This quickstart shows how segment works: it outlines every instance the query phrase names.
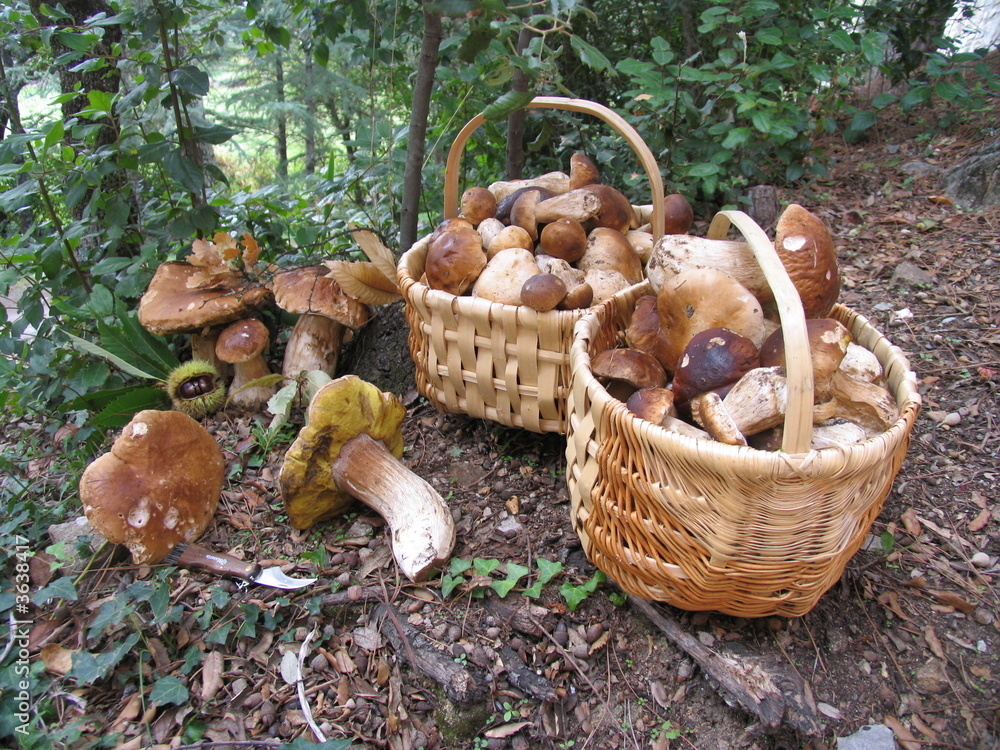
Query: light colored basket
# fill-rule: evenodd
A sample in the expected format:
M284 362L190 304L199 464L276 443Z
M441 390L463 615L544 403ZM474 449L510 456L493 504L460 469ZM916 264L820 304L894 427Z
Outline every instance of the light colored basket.
M590 560L628 593L693 611L712 610L743 617L804 615L839 578L848 561L863 544L901 466L921 404L914 375L905 356L860 315L838 304L831 315L846 325L857 342L878 356L901 413L891 429L860 444L810 451L812 386L804 318L799 299L767 236L742 212L724 211L714 221L708 235L719 238L735 223L749 242L777 299L788 358L789 398L782 451L761 451L673 433L632 415L622 402L610 397L589 368L596 353L622 344L636 300L652 291L648 283L619 293L610 305L586 314L577 324L571 351L573 378L568 402L567 471L573 525Z
M427 286L422 279L430 237L423 237L401 256L397 268L397 282L405 301L405 314L410 328L409 343L418 391L441 411L488 419L504 425L541 433L566 433L566 398L569 386L569 352L575 324L588 310L557 310L541 313L525 306L503 305L468 296L456 296ZM645 169L651 186L652 230L655 239L663 234L663 185L656 159L637 132L618 114L600 104L584 100L555 97L535 97L526 107L558 109L594 115L607 123L630 144ZM445 170L444 218L457 217L459 205L458 179L461 155L471 134L486 121L480 114L463 126L450 150Z

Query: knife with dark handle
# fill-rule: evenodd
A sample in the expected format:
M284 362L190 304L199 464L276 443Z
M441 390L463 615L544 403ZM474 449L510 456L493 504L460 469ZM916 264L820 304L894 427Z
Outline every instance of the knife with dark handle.
M179 543L163 561L167 564L175 564L195 570L202 570L216 575L240 579L245 582L291 590L304 587L316 582L317 578L294 578L287 575L277 566L265 568L254 562L243 561L231 555L215 552L195 544Z

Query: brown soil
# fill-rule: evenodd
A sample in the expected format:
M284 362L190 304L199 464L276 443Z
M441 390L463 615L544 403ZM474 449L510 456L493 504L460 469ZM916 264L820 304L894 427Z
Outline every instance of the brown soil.
M156 634L161 653L148 680L173 672L189 687L191 699L120 724L136 747L172 741L194 718L205 724L205 738L220 742L311 736L296 689L281 678L281 652L297 649L312 627L318 629L305 660L305 701L327 738L353 738L359 747L423 748L830 748L868 724L888 724L903 747L1000 748L1000 648L995 581L998 570L1000 375L1000 210L964 211L938 196L936 176L913 177L906 171L914 161L947 168L976 144L980 131L957 132L931 141L911 139L904 123L858 146L829 145L837 165L829 179L780 193L782 202L799 202L822 216L836 234L844 281L841 301L866 316L910 357L925 402L906 461L871 532L873 543L850 561L840 580L804 617L746 619L656 605L686 633L713 652L801 680L799 695L820 726L810 737L788 721L771 728L740 706L611 583L602 584L571 612L559 587L585 584L595 573L570 525L563 438L515 430L460 416L443 415L409 392L405 461L449 501L459 522L455 558L500 561L488 578L467 572L450 596L442 597L440 578L418 586L398 578L380 519L365 508L305 533L287 528L275 480L286 443L255 466L250 414L226 413L212 427L234 468L206 544L259 560L299 561L292 575L318 574L322 581L289 597L272 589L253 588L239 601L266 609L278 622L269 630L261 619L254 637L212 642L195 618L219 582L207 575L180 571L173 591L189 614ZM488 586L513 562L537 571L538 558L562 563L562 571L531 600L520 585L503 598ZM84 690L87 716L102 724L119 717L136 687L134 672L126 685L111 678ZM223 654L222 688L202 699L209 667L180 672L182 644ZM93 614L86 606L131 579L135 572L125 569L84 593L72 612L81 628ZM428 654L467 681L448 690L413 661ZM929 274L929 284L915 284L898 274L906 262ZM302 553L322 549L326 560L303 561ZM385 617L379 602L391 602L394 616ZM70 716L77 704L63 698ZM395 348L397 364L408 355Z

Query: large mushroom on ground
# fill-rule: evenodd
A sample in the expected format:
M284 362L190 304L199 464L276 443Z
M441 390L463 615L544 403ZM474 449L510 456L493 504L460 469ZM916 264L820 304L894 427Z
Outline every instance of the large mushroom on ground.
M403 451L402 423L406 410L394 394L381 392L377 387L353 375L346 375L329 382L316 393L309 406L306 425L286 454L279 478L280 490L291 525L298 529L307 529L317 522L340 515L357 499L377 511L386 521L391 533L393 554L402 573L414 581L424 580L431 570L447 561L455 542L455 529L451 512L439 494L424 480L411 471L399 460Z
M273 285L276 304L285 311L299 316L286 345L282 369L283 376L292 380L304 372L320 370L332 377L335 373L341 347L347 330L360 329L369 320L369 307L346 294L335 280L329 276L326 266L313 266L283 272L274 276Z
M225 465L221 449L213 437L194 419L178 411L145 410L137 413L123 429L109 452L96 459L83 471L79 489L84 512L93 527L109 541L126 545L136 564L154 564L162 561L178 543L193 543L204 531L215 513L223 482Z
M158 267L138 305L138 318L141 325L154 334L160 336L190 333L191 358L207 361L219 368L219 363L214 353L215 340L222 325L247 317L270 300L271 291L263 286L243 287L243 281L235 274L223 275L215 274L208 285L200 285L206 276L203 268L184 262L165 262Z

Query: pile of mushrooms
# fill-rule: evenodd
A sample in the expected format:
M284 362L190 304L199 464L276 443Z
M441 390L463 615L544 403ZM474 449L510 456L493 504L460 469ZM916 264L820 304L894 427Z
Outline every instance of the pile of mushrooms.
M601 182L600 173L589 156L578 152L571 157L569 174L554 171L535 178L499 182L467 189L461 198L460 215L439 224L429 238L423 280L430 288L458 295L468 295L507 305L525 305L542 312L590 307L643 280L645 265L654 244L647 213L636 209L620 191ZM674 193L665 199L666 231L688 232L693 219L693 209L684 197Z
M624 335L624 347L599 352L590 363L595 377L634 414L667 429L695 437L768 450L780 448L787 400L783 335L770 292L752 250L743 243L666 234L654 246L645 270L654 293L638 298ZM853 341L850 331L830 315L839 295L840 279L832 236L820 219L795 203L786 208L776 227L775 248L801 298L806 317L814 387L812 448L859 443L887 430L900 414L876 355Z

